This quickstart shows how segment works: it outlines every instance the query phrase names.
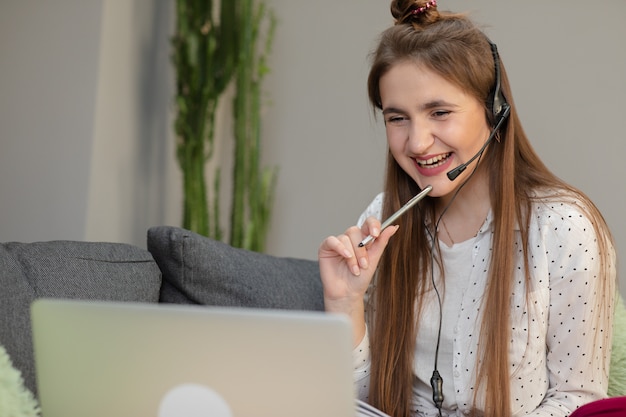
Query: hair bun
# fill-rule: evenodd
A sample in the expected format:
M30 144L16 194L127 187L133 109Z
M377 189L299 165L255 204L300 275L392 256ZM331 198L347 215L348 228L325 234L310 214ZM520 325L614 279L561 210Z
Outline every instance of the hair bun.
M437 9L437 0L394 0L391 4L391 13L395 21L395 24L412 24L416 26L422 26L426 24L433 23L439 19L439 13Z

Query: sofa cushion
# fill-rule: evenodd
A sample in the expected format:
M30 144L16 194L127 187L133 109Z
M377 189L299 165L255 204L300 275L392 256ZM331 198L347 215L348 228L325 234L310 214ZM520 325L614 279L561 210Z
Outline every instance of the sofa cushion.
M4 345L16 368L21 371L26 387L36 394L35 375L30 318L30 304L37 298L61 298L149 302L158 302L161 279L160 272L149 251L128 244L66 241L50 241L31 243L0 243L0 317L0 344Z
M610 367L608 393L609 397L626 396L626 308L624 300L618 292L616 299L613 327L613 334L612 351L610 363Z
M186 302L207 305L303 310L324 310L322 288L317 261L283 257L277 257L232 247L226 244L177 227L162 226L149 228L147 247L163 272L163 283L160 301L177 303Z
M33 359L33 348L31 340L30 304L35 298L35 291L29 284L27 279L23 272L20 264L3 245L0 245L0 314L2 318L0 322L0 342L4 347L11 358L15 367L21 371L25 385L33 392L35 377Z

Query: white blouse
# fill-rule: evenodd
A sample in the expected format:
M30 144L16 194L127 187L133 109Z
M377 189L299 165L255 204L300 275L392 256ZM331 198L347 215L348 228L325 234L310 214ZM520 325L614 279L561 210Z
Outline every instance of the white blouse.
M597 291L599 280L610 280L609 291L614 294L616 281L615 250L611 248L610 260L611 276L599 276L599 249L593 227L576 200L564 198L559 202L549 201L534 203L531 214L529 235L531 287L527 304L523 265L523 255L519 233L516 237L516 272L512 298L512 326L509 359L511 367L511 407L513 416L526 415L552 417L566 416L583 404L606 396L610 358L613 304L602 318L596 313L602 300ZM462 257L463 246L471 252L470 261L462 272L455 268L455 285L449 285L447 273L443 309L442 338L437 367L443 378L444 395L443 416L463 416L470 412L472 405L482 309L481 301L485 290L492 247L493 220L491 212L476 237L443 250L444 269L451 271L453 257ZM438 412L433 403L429 380L434 368L434 348L439 314L437 302L433 302L423 315L415 355L414 416L437 417ZM355 369L355 387L361 400L367 401L370 363L368 332L354 351ZM368 216L381 217L382 194L377 196L358 220L361 225ZM464 284L459 281L461 275L466 277Z

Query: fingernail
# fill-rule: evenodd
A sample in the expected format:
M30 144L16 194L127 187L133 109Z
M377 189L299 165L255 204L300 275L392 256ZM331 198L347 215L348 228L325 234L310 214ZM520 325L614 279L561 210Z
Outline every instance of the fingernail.
M365 269L368 268L368 262L366 258L364 257L363 257L359 259L359 263L361 267L361 268Z
M351 269L353 274L357 276L361 275L360 274L360 269L358 265L353 265Z

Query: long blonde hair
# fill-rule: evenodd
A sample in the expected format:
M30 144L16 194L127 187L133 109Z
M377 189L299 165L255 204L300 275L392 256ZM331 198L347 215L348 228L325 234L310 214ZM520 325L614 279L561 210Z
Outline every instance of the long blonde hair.
M510 298L514 265L514 231L516 223L520 226L527 284L530 279L528 264L528 225L534 190L559 190L574 193L581 201L600 238L601 268L608 268L607 258L612 239L602 215L583 193L560 180L545 166L533 149L523 130L512 99L511 90L504 66L501 64L501 88L512 109L498 142L488 148L481 163L487 167L494 220L493 248L485 300L493 314L484 316L481 327L481 340L495 341L481 344L480 359L484 359L476 379L483 392L489 393L484 400L485 408L479 412L486 417L510 417L510 382L508 348L510 336ZM420 209L411 211L398 221L401 227L389 244L380 262L368 310L371 338L372 366L370 389L370 402L394 417L410 417L413 379L413 361L419 311L422 296L430 289L431 247L425 220L434 218L436 198L427 198L420 203ZM382 108L378 80L397 62L409 60L425 66L473 96L485 104L485 116L492 125L493 115L489 106L489 98L495 81L494 62L488 38L466 15L438 11L432 1L392 0L391 11L397 23L382 33L377 49L373 52L368 84L369 97L373 108ZM387 217L418 192L419 188L388 153L384 190L383 217ZM606 306L614 300L606 288L612 288L608 282L602 282ZM420 13L411 12L421 7Z

